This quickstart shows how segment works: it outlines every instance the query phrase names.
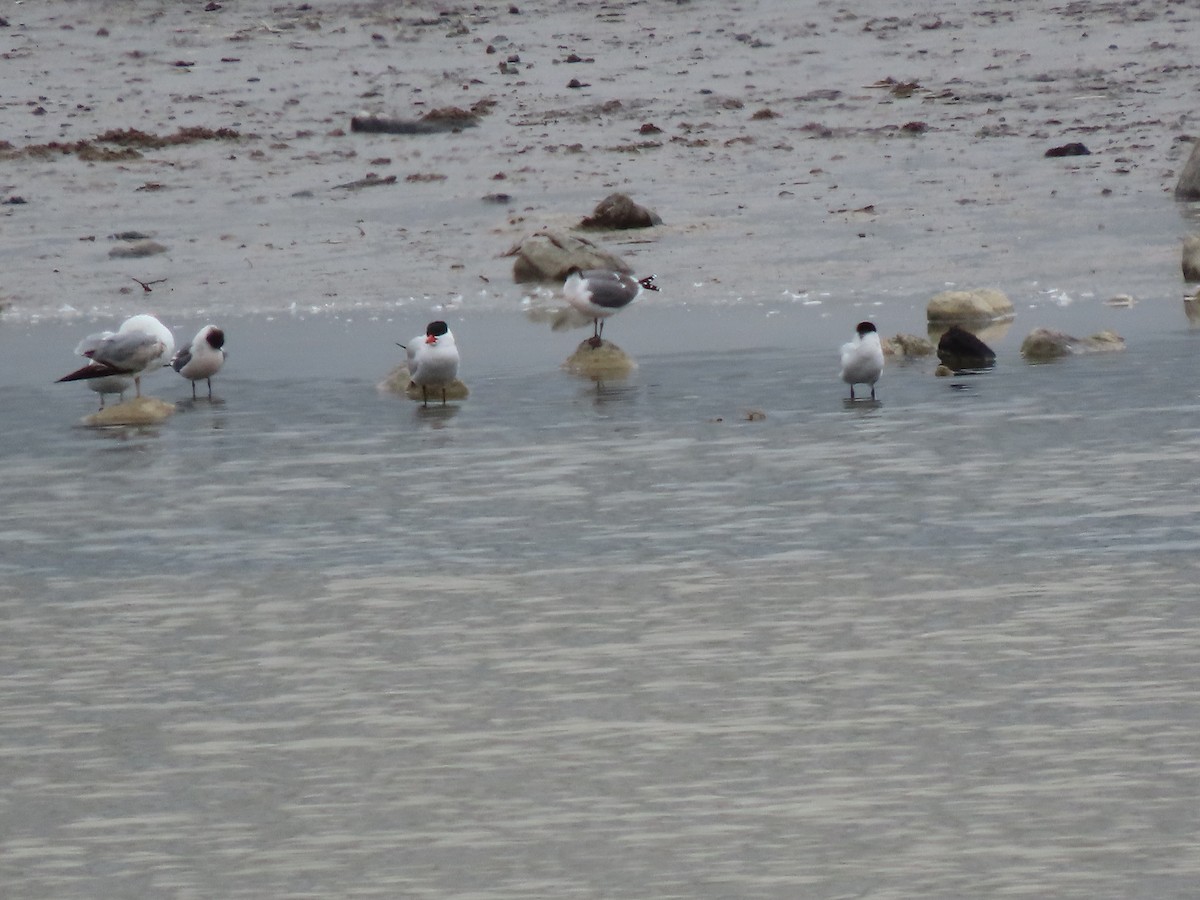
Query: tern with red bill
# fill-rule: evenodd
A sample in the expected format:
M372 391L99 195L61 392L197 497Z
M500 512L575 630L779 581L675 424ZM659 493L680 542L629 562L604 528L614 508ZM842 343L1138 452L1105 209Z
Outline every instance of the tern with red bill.
M420 387L424 406L428 406L428 390L441 388L442 406L446 405L446 388L456 380L460 358L453 335L446 322L438 320L429 323L424 334L414 338L406 345L399 345L407 350L407 364L412 384Z

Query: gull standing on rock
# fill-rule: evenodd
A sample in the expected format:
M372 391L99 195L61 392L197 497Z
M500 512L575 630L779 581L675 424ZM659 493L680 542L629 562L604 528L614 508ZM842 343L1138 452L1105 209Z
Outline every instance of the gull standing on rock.
M106 332L86 338L76 351L90 360L89 364L57 380L61 382L83 380L108 379L116 377L132 378L136 391L136 396L140 398L140 376L166 366L175 349L174 339L170 331L154 316L140 313L124 321L117 332ZM110 381L106 385L114 385L120 382ZM113 392L111 387L101 394Z
M206 325L198 332L189 346L181 348L173 357L170 364L175 371L192 382L193 399L196 399L196 382L202 379L207 381L208 389L208 399L212 399L211 377L221 369L225 360L224 342L225 338L223 330L212 325Z
M637 300L645 290L659 291L654 282L655 274L638 280L627 274L611 270L596 269L572 272L565 281L562 294L569 304L594 321L594 335L588 342L594 349L601 345L604 320Z
M109 394L118 394L120 402L123 402L125 392L133 383L133 377L125 375L111 375L91 378L86 381L86 386L99 395L99 409L103 410L105 406L105 397ZM104 331L87 337L76 347L75 354L90 358L90 352L94 350L101 341L114 336L116 332Z
M881 376L884 366L884 355L875 325L867 320L859 323L856 329L856 337L842 346L841 353L841 379L850 385L850 399L855 400L854 385L859 384L868 384L871 390L871 400L875 399L875 384Z
M407 362L411 383L421 388L423 407L428 405L428 389L441 387L442 405L446 406L446 389L456 379L460 359L453 335L445 321L429 322L425 334L414 338L406 345L399 345L407 350Z

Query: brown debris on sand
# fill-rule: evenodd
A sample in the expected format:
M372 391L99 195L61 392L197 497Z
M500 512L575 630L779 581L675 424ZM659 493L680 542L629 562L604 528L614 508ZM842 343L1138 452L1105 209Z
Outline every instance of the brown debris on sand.
M213 140L238 140L243 137L238 131L228 128L214 129L196 126L179 128L174 134L163 136L141 131L135 128L111 129L92 138L71 142L54 141L17 147L6 141L0 143L0 159L15 159L20 157L43 158L74 155L85 161L99 161L108 162L141 159L141 149L156 149Z
M487 112L491 104L482 100L468 111L458 107L446 107L434 109L415 119L369 114L361 114L351 118L351 132L415 135L451 132L479 125L479 116Z

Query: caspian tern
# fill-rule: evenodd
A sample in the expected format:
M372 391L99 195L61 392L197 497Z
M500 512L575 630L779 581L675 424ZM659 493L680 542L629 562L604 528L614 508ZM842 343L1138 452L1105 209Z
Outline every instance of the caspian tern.
M446 405L446 388L456 379L460 358L453 335L445 322L438 320L429 323L425 333L414 338L406 345L399 345L407 349L407 361L411 382L421 388L423 405L428 406L428 388L440 388L442 393L442 405Z
M850 385L850 400L855 399L854 386L858 384L868 384L871 389L871 400L875 399L875 384L881 376L884 366L884 356L879 337L874 324L868 321L858 323L856 337L842 346L841 353L841 379Z
M593 320L595 333L588 343L595 348L600 346L604 320L637 300L645 290L659 291L654 282L655 276L651 275L639 280L627 274L611 270L596 269L574 272L568 276L563 287L563 295L569 304Z

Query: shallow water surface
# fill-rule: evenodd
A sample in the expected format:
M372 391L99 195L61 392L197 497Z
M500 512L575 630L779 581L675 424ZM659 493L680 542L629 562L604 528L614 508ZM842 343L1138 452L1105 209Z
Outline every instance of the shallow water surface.
M215 384L218 402L185 400L161 428L96 432L72 425L94 400L78 386L50 384L73 340L58 326L0 333L9 360L0 406L4 466L0 662L0 875L11 897L745 897L1190 897L1200 873L1200 766L1197 460L1200 406L1187 381L1196 345L1179 310L1125 318L1128 352L1031 367L1017 356L1015 335L998 341L998 367L977 377L933 378L929 362L888 366L876 403L845 404L835 370L840 327L809 308L756 317L739 310L744 338L730 344L727 311L630 311L609 327L640 364L629 380L597 385L556 369L582 334L550 335L515 316L466 316L454 323L472 396L462 404L427 409L375 389L412 324L229 321L231 363ZM156 396L187 397L188 386L168 371L145 380ZM687 342L662 327L674 317Z

